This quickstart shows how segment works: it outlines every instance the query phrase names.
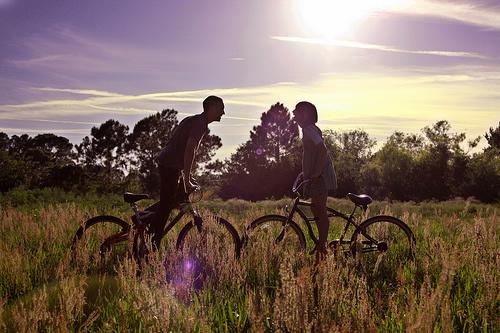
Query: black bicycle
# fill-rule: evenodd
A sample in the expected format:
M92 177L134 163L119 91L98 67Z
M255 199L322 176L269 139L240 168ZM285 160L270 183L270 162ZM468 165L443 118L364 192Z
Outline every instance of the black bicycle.
M363 220L363 216L356 212L366 213L368 207L372 202L370 196L364 194L360 195L350 193L346 196L355 204L352 212L348 215L327 206L328 215L329 219L339 219L345 223L340 230L340 238L329 241L329 246L335 253L340 252L352 255L363 262L365 269L376 272L384 260L392 267L398 267L393 265L404 261L414 259L416 248L416 240L412 231L409 226L396 217L384 215L378 215ZM297 214L303 220L314 248L310 251L311 255L315 250L318 239L315 234L314 228L311 222L315 220L310 212L305 212L304 208L311 207L311 203L302 199L300 190L308 181L302 181L301 173L295 181L291 191L296 195L291 208L285 207L288 215L266 215L258 218L248 225L242 240L244 246L256 246L266 240L280 246L283 251L286 247L292 251L306 251L307 245L306 238L301 228L293 219ZM336 224L330 222L331 226Z
M73 254L77 257L98 258L102 259L112 252L118 255L130 253L137 259L144 257L151 248L147 221L150 214L154 214L154 209L142 211L138 209L137 202L144 199L148 199L149 195L126 192L123 196L125 202L130 205L134 213L130 223L112 215L102 215L91 218L81 224L73 238L72 245ZM163 231L162 238L178 223L186 216L187 220L177 236L176 247L181 252L187 239L195 234L204 235L206 223L187 196L186 201L177 204L178 213L166 226ZM236 258L240 256L241 243L239 235L234 226L225 219L217 216L212 215L205 218L216 222L218 235L217 242L225 242L231 245Z

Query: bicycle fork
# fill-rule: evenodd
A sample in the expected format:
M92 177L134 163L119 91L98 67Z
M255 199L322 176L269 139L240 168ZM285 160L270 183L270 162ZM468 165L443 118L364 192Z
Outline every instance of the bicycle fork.
M295 200L294 204L288 215L287 220L282 223L283 230L282 228L282 230L278 236L275 241L275 243L277 243L281 242L284 238L287 230L289 226L289 221L291 221L295 212L297 204L297 200ZM286 205L285 210L287 210L287 206Z

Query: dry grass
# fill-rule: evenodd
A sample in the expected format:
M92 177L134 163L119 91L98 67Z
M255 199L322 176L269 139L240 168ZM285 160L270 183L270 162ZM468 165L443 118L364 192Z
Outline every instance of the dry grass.
M461 201L443 203L405 204L380 202L373 205L371 215L384 212L398 216L409 224L417 237L418 252L416 262L391 267L392 274L375 277L364 272L352 258L341 256L329 256L320 267L314 267L314 258L263 241L251 244L237 261L233 258L230 244L222 242L223 229L207 217L206 233L190 235L182 252L175 251L176 230L163 241L161 252L150 254L142 265L142 273L138 275L138 264L124 252L113 258L113 252L104 260L82 255L76 262L72 261L69 249L71 238L80 223L98 212L73 203L57 204L42 208L23 209L2 206L0 216L0 331L26 332L41 331L136 331L167 332L171 331L278 332L433 332L476 331L493 332L499 330L499 266L497 207ZM228 202L214 201L204 204L204 216L210 210L232 221L241 233L247 223L261 215L280 212L286 201L254 203L233 200ZM129 213L120 209L108 212L126 220ZM332 203L346 212L349 203L336 200Z

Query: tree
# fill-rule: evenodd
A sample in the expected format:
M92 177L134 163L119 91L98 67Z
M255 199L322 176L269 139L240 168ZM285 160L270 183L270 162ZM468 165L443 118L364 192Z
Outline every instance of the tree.
M499 124L496 128L490 127L489 131L489 135L487 132L485 135L485 137L489 145L490 146L486 149L496 149L500 150L500 122Z
M269 110L261 115L261 124L253 127L253 129L250 133L250 139L257 155L261 155L266 162L274 163L280 163L281 159L290 153L290 149L293 145L294 141L298 136L298 127L296 123L291 120L291 116L287 108L279 102L271 106Z
M413 182L417 180L415 177L415 166L414 151L416 147L413 144L407 145L405 141L407 136L400 132L395 132L388 140L380 150L375 153L373 157L362 169L363 188L369 194L381 199L385 198L401 200L408 200L414 197L412 189ZM397 140L393 139L397 136Z
M115 120L110 119L98 127L91 128L91 137L86 136L83 140L81 144L76 147L79 162L83 164L92 178L97 181L98 187L103 190L108 190L115 187L121 183L129 159L126 155L125 147L129 128Z
M21 157L22 155L23 157L25 152L29 147L30 136L26 134L22 134L21 136L13 135L10 139L8 149L10 155Z
M324 134L325 139L325 143L332 156L337 175L338 186L337 193L338 196L344 196L349 192L358 192L363 188L361 172L362 168L372 157L372 150L376 143L365 131L360 129L341 133L326 130Z
M392 145L398 148L415 154L421 152L424 148L424 139L421 135L413 134L406 134L400 131L395 131L388 139L387 143Z
M127 150L130 152L132 166L136 169L141 183L146 191L151 192L157 192L159 177L157 167L156 156L166 144L171 136L173 129L178 123L176 115L178 111L167 109L144 118L137 123L128 138Z
M300 152L298 148L298 126L292 119L288 110L282 103L276 103L261 115L261 125L255 126L250 132L250 139L238 147L236 152L227 161L223 176L225 181L221 189L220 194L223 198L238 197L246 199L255 200L266 198L273 196L280 197L288 193L290 186L300 169Z
M22 159L16 158L9 154L10 142L9 136L6 133L0 132L0 192L6 192L13 188L22 184L25 180L25 175L24 171L25 167Z
M72 152L73 146L67 138L49 133L45 134L39 134L29 141L29 146L28 150L37 151L38 157L43 162L50 161L57 164L61 164L70 163L73 159L74 155Z
M491 127L485 137L489 146L485 148L483 152L474 154L467 168L468 193L485 202L494 202L500 200L500 123L499 126L495 128Z
M13 135L9 140L7 135L0 133L0 145L2 148L2 180L2 190L9 189L15 186L23 185L31 187L58 186L62 178L61 174L54 173L54 170L69 165L74 165L72 150L73 146L67 138L48 133L38 135L33 138L25 134L20 136Z
M73 158L74 156L72 151L73 146L67 138L55 135L50 133L40 134L28 140L26 149L24 152L24 159L29 163L31 178L31 187L58 186L63 179L62 175L58 175L54 170L62 168L69 165L74 165Z
M416 172L419 176L419 182L415 184L415 192L420 199L427 198L433 198L441 200L448 198L452 195L454 188L460 185L459 182L463 180L464 172L463 164L467 163L465 153L460 145L466 138L465 133L450 133L451 126L446 120L436 122L432 127L424 127L423 132L426 138L427 142L423 151L419 154L417 163Z
M0 132L0 151L8 151L9 145L9 138L7 134L3 132Z

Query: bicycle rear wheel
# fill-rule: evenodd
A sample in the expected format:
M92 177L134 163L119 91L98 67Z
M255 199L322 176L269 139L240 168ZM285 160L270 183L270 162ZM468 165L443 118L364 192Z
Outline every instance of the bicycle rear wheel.
M89 268L95 265L101 264L108 259L115 258L124 255L127 251L127 245L130 229L130 225L118 217L103 215L91 218L82 224L78 229L73 238L71 248L74 260L80 265L88 265Z
M394 217L380 215L368 219L360 224L353 234L351 240L351 251L353 255L362 265L366 273L383 277L389 277L394 275L400 265L411 261L415 258L416 244L415 238L410 228L402 221Z

